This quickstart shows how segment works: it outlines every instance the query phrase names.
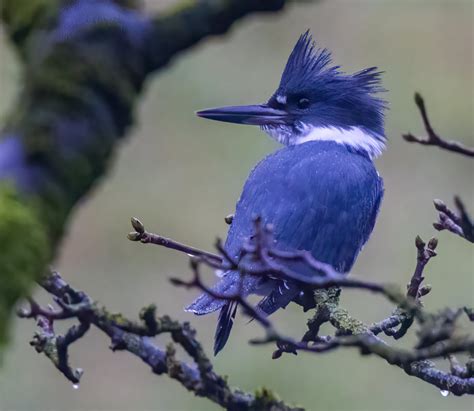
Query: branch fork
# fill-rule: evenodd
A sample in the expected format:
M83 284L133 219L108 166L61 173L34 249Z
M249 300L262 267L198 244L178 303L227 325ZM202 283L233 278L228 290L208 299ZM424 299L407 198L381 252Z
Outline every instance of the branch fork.
M450 141L443 138L436 133L429 119L423 97L419 93L415 93L414 99L423 121L427 137L418 137L410 133L403 134L402 136L407 142L416 143L423 145L437 146L443 149L461 154L470 157L474 157L474 148L466 146L456 141Z

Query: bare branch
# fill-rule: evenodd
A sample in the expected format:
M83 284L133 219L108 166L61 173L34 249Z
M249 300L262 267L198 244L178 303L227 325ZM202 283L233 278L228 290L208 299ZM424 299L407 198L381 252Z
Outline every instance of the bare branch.
M447 230L469 241L474 243L474 222L470 217L460 197L455 196L454 201L457 209L457 213L448 208L444 202L440 200L434 200L434 206L439 213L438 216L438 222L433 223L433 227L439 231Z
M220 241L215 244L221 256L210 258L207 252L191 259L193 278L189 281L171 279L175 285L199 289L215 298L236 301L242 308L245 315L257 321L266 332L263 338L250 340L252 344L276 343L277 348L272 356L275 360L285 353L296 354L300 351L319 354L347 347L355 347L364 355L372 354L403 369L406 373L457 395L474 394L473 360L469 360L464 367L454 356L457 352L471 354L474 350L474 338L460 331L457 323L462 313L472 314L468 308L455 310L445 309L436 314L426 313L421 304L421 298L428 293L429 287L422 285L424 267L435 254L437 243L433 238L426 244L418 237L416 241L417 251L417 264L405 295L393 287L349 278L334 271L332 267L313 259L308 253L277 250L270 227L264 226L259 218L255 220L255 233L242 247L241 257L236 260L226 252ZM85 293L73 289L55 272L43 279L41 284L53 297L59 309L41 307L30 298L30 308L19 312L22 317L43 319L33 343L39 352L44 352L71 382L78 382L83 371L69 367L67 351L68 346L83 336L92 324L111 337L113 350L126 350L142 359L157 374L167 374L197 395L204 396L229 409L250 410L261 398L230 389L224 379L215 373L211 362L195 337L195 331L186 323L182 324L172 320L168 316L156 317L156 306L145 307L140 314L140 322L131 321L118 314L112 314L92 301ZM270 276L274 280L298 282L302 288L314 292L314 317L308 321L308 330L300 341L278 331L267 317L245 299L241 289L231 294L220 294L207 287L202 281L199 268L202 263L214 268L230 267L243 275ZM368 327L339 306L340 287L357 288L381 293L398 306L390 317ZM170 344L164 351L148 338L168 332L175 344L181 345L194 361L194 365L190 365L176 358L176 349ZM417 321L417 344L411 349L398 348L387 343L376 334L383 333L396 339L402 337ZM79 325L71 327L65 336L55 336L52 322L66 318L77 318ZM287 269L285 265L289 260L304 263L314 274L305 276ZM438 369L430 360L448 358L451 365L449 373ZM320 326L328 321L335 330L334 335L318 336ZM132 223L139 237L147 232L139 220L134 219ZM293 408L273 399L272 408L257 409L287 410ZM258 263L250 266L245 262L249 259ZM59 355L55 356L49 353L57 351Z
M470 394L474 393L474 379L467 371L461 375L457 372L445 372L438 369L427 360L440 359L456 353L471 353L474 349L474 339L468 335L460 334L457 322L463 310L446 309L434 315L424 311L420 299L430 292L430 287L422 284L424 279L423 272L428 261L436 255L437 240L433 238L427 244L418 236L416 240L417 256L417 264L407 288L406 296L391 287L359 280L353 276L349 278L334 271L332 267L315 260L307 253L299 251L279 251L273 240L271 227L262 226L260 219L255 220L255 232L251 239L243 245L240 260L232 262L241 275L268 276L282 281L295 282L315 292L315 314L308 322L308 330L300 342L277 331L272 323L247 302L244 296L238 292L231 295L217 293L204 285L200 279L198 268L199 263L207 263L205 259L195 259L192 264L194 277L191 281L173 280L174 285L198 288L216 298L238 302L244 309L244 314L257 320L267 333L263 338L250 340L252 344L276 343L278 349L272 354L274 359L278 358L284 353L296 354L300 351L316 354L330 351L344 347L357 347L362 354L375 355L401 368L407 373L457 395ZM347 311L339 307L339 298L340 288L357 288L381 293L398 306L390 317L369 327L349 315ZM419 326L417 331L418 341L415 347L409 350L391 346L376 335L382 333L397 339L402 338L413 325L416 319ZM284 264L289 261L300 261L313 271L313 275L302 275L288 269ZM336 330L334 336L318 336L320 326L328 321ZM247 259L253 262L252 266L245 263Z
M113 314L95 302L83 292L75 289L65 282L59 274L53 272L43 278L40 285L53 296L54 301L59 305L59 309L50 310L41 307L30 299L30 307L19 312L20 316L28 318L39 318L38 324L40 329L34 336L32 344L38 352L44 353L65 376L74 384L78 384L82 373L82 369L74 369L69 366L67 350L70 345L83 337L90 326L94 326L110 337L112 351L125 350L136 356L149 366L154 373L160 375L165 374L176 380L188 390L198 396L205 397L229 410L295 411L303 409L292 407L279 400L268 390L253 394L230 388L226 379L216 373L200 342L196 338L196 331L187 323L180 323L167 316L156 316L156 307L152 305L144 308L140 314L140 322L131 321L120 314ZM80 324L72 326L64 336L56 335L53 328L53 322L65 318L76 318ZM150 337L169 333L173 342L167 345L166 349L161 349ZM195 364L191 365L177 358L174 344L180 345L193 360ZM68 313L60 314L63 310Z
M79 384L83 371L79 368L74 369L69 363L68 347L73 343L86 334L90 327L90 323L82 321L75 325L69 328L65 335L55 335L53 321L76 317L74 313L63 310L45 309L39 306L32 298L28 299L30 306L28 309L19 310L18 315L24 318L35 318L40 331L35 333L30 345L34 347L38 353L44 353L52 362L59 371L70 381L74 384Z
M470 157L474 157L474 148L467 147L460 143L455 141L448 141L439 136L434 130L429 120L423 98L419 93L415 93L414 99L422 117L425 129L427 133L427 137L425 138L418 137L410 133L402 135L405 141L425 145L432 145L437 146L443 149L465 155Z
M218 263L222 261L222 258L218 255L202 250L196 248L156 234L147 232L139 219L132 217L131 220L132 225L135 230L127 235L128 239L132 241L138 241L144 244L152 244L161 246L185 253L189 256L204 257L210 260L216 261Z
M417 250L417 263L415 271L407 288L407 296L408 296L416 300L419 296L419 292L421 284L424 279L423 275L423 271L426 265L432 257L436 256L436 249L438 241L436 238L432 238L427 245L421 238L417 235L415 243Z

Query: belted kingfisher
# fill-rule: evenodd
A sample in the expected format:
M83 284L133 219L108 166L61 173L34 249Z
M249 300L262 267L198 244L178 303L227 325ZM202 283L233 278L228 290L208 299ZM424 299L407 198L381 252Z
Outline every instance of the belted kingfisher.
M384 119L385 101L376 95L382 91L380 73L375 66L352 74L345 74L336 66L331 66L331 53L326 49L317 49L308 31L301 35L288 59L278 88L266 104L215 108L197 112L198 116L214 120L258 126L285 147L265 157L251 172L236 207L235 214L226 239L225 250L237 258L244 242L253 234L255 216L261 217L262 223L272 225L277 248L285 250L307 250L317 260L330 264L339 272L347 273L372 232L383 195L383 182L372 162L385 149ZM253 294L264 295L257 307L264 315L269 315L301 297L302 286L296 283L246 275L240 290L246 296ZM185 309L198 315L208 314L220 309L213 353L218 353L227 342L235 317L237 303L214 298L205 292ZM238 272L226 271L212 289L221 295L231 295L239 290L241 278Z

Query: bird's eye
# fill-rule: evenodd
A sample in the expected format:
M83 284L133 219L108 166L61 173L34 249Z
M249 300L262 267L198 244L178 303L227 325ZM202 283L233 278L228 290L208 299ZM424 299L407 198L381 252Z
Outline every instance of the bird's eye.
M297 103L297 105L299 109L305 109L309 107L310 103L309 99L305 98L300 98Z

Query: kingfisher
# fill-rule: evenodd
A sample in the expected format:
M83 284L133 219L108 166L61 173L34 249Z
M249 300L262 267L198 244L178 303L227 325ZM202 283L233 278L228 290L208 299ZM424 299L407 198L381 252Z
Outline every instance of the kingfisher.
M284 250L306 250L317 260L332 265L339 273L348 273L373 230L384 191L383 182L372 161L385 150L384 113L388 105L378 94L384 90L381 84L381 72L374 66L348 75L332 63L331 53L326 49L316 47L309 30L300 36L287 61L278 88L266 103L256 105L232 106L202 110L195 113L200 117L218 121L257 126L284 147L260 161L253 169L244 185L224 246L228 254L238 259L244 243L253 235L255 215L259 217L263 224L271 224L277 248ZM223 296L241 292L244 298L253 294L263 296L256 308L263 314L268 316L292 302L300 303L303 296L303 284L259 276L243 275L235 271L225 271L212 289L215 294ZM220 310L214 343L214 355L224 348L230 334L238 306L237 302L213 297L206 292L184 309L197 315L204 315Z

